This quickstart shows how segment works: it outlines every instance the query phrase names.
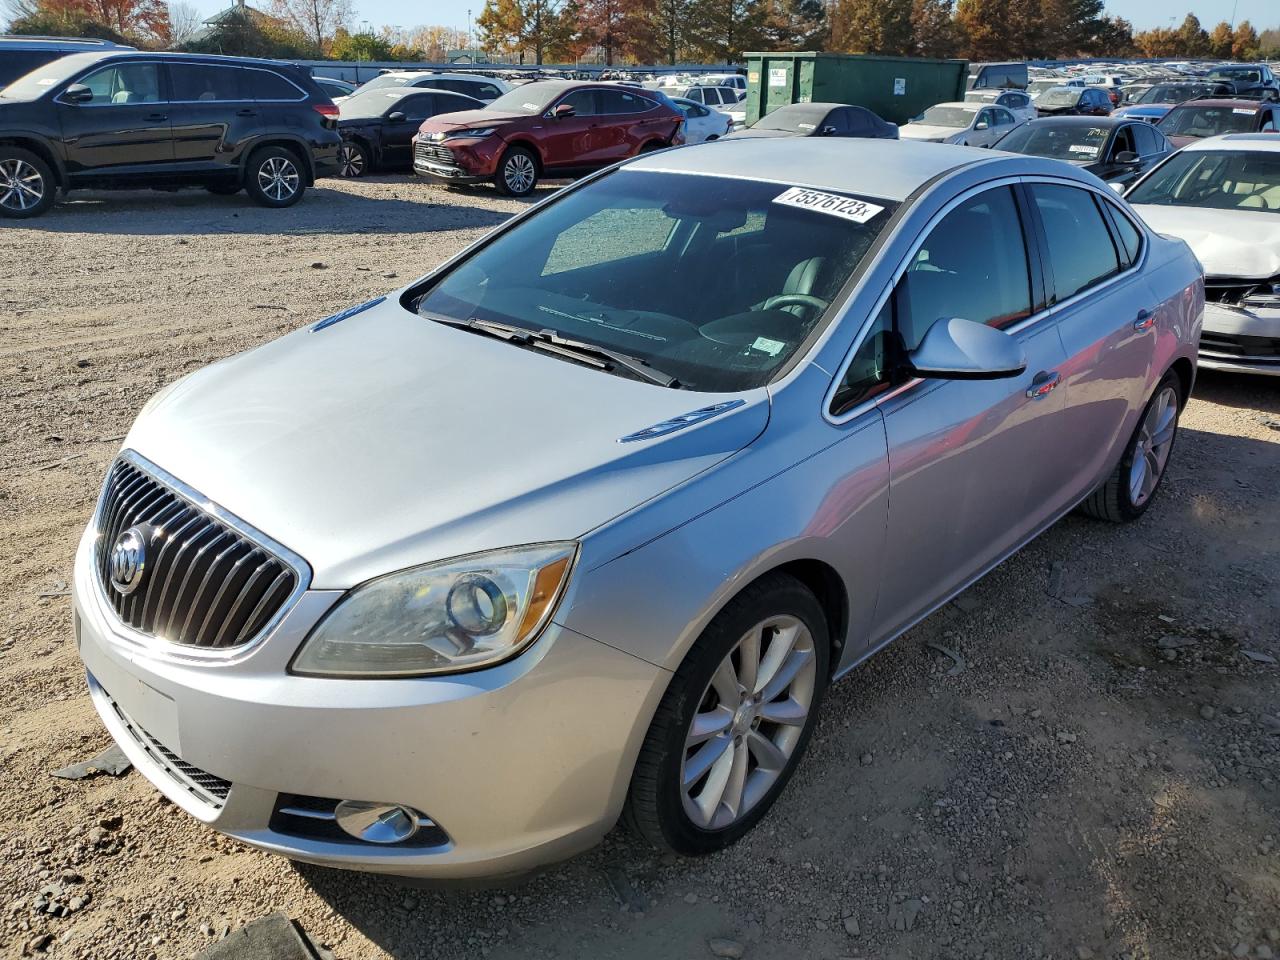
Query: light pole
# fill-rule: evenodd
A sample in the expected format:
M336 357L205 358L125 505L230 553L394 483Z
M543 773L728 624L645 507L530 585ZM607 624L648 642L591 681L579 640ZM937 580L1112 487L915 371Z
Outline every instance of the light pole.
M472 30L472 12L471 8L468 8L467 13L467 24L465 48L466 48L468 54L474 62L474 57L471 56L472 50L471 32Z

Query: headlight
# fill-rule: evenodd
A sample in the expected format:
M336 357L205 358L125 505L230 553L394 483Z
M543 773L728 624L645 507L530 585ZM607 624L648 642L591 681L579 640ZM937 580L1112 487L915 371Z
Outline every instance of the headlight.
M482 138L487 137L495 132L495 128L471 128L463 130L450 132L446 135L446 139L463 138Z
M291 666L294 673L327 676L411 676L456 672L491 665L516 655L534 640L550 618L568 578L576 552L576 543L551 543L505 549L414 568L372 580L352 590L314 629Z

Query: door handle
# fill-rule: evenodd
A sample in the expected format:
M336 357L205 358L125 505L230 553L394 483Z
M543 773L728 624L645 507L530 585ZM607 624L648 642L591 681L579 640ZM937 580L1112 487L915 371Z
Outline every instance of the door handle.
M1145 332L1153 328L1156 322L1156 318L1153 313L1144 309L1139 311L1133 325L1135 330L1141 332Z
M1047 396L1060 384L1060 374L1056 371L1048 372L1042 371L1033 378L1032 384L1026 391L1026 395L1029 399L1038 400Z
M255 110L247 109L243 109L238 111L236 115L240 117L252 117L257 116L257 112Z
M167 120L167 115L155 113L157 114L150 114L145 116L143 120L150 122L159 122Z

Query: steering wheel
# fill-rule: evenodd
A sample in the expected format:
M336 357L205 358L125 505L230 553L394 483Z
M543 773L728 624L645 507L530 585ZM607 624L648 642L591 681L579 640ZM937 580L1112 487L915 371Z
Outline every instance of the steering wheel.
M829 301L814 296L803 294L782 294L770 297L760 306L759 310L768 310L786 306L799 306L806 307L819 314L829 306Z

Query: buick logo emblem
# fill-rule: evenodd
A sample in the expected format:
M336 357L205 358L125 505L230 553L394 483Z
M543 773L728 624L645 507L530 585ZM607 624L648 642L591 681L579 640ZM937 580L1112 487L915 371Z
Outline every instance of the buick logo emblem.
M117 539L112 549L109 568L111 587L122 595L131 594L140 586L144 576L146 563L147 539L145 530L141 527L135 526L124 531Z

